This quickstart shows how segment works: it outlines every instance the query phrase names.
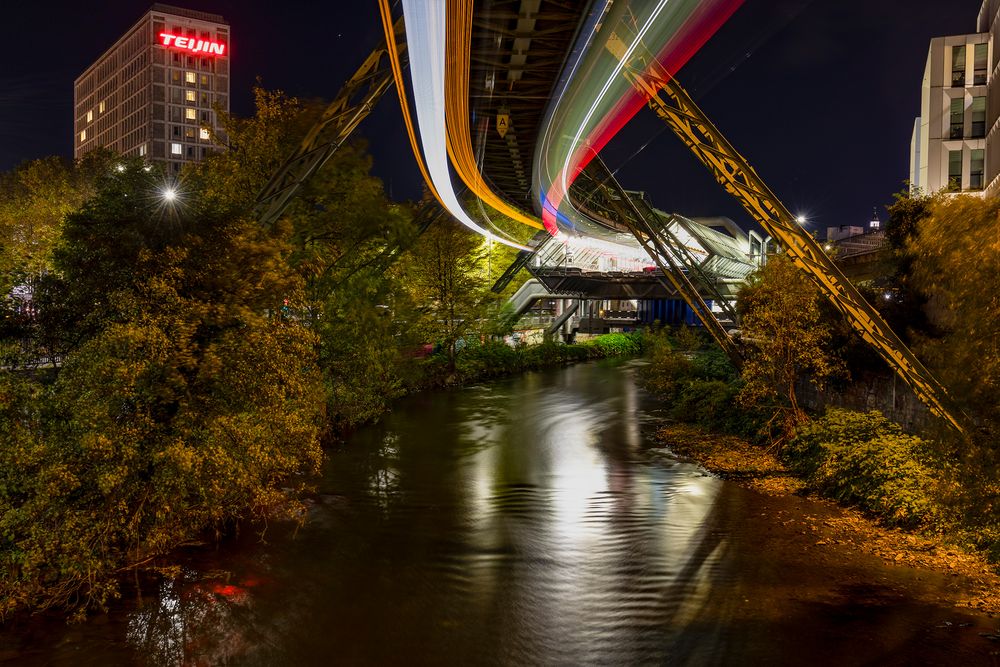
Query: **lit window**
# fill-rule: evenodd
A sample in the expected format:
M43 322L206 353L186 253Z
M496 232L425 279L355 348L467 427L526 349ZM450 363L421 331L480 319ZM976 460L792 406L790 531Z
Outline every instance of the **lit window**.
M206 87L209 83L209 76L206 74L202 74L200 78L201 80L201 85Z
M99 113L104 113L105 109L105 103L106 102L102 101L99 103L99 107L98 109Z
M988 56L989 44L983 43L974 45L974 85L986 85L988 81L987 71L988 69Z
M186 90L185 95L186 101L191 102L196 101L196 92L193 90Z
M984 186L984 177L985 155L984 149L972 149L971 154L970 179L970 190L982 190Z
M183 149L182 144L178 143L171 143L171 154L176 155L181 155Z
M138 152L139 156L145 156L146 154L146 146L147 145L143 144L139 146L139 150Z
M966 71L966 49L965 45L952 46L952 87L962 87L965 85Z
M963 150L948 151L949 161L949 176L948 191L960 191L962 187L963 165Z
M196 73L188 70L185 74L185 81L192 84L196 83L197 79L196 77Z
M200 131L200 139L205 140L209 140L210 136L209 130L205 128L201 128Z
M972 138L984 138L986 135L986 103L987 101L985 96L973 97L971 109L972 111Z
M197 113L196 109L192 108L185 108L185 118L189 120L195 120L197 117Z
M80 132L80 140L81 142L85 141L87 137L87 133L86 130L84 130Z
M88 123L93 121L93 110L89 110L86 115L86 119Z
M194 139L195 135L195 131L194 128L190 127L186 127L184 131L184 134L185 138L190 139Z

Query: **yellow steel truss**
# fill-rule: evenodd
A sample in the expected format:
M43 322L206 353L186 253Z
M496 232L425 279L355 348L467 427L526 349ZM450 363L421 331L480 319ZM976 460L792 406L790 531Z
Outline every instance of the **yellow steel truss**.
M876 309L866 301L814 239L799 226L794 218L748 163L722 135L679 84L652 58L636 49L626 61L628 46L618 37L613 35L606 45L607 50L623 63L622 74L647 100L650 107L674 132L712 173L725 190L739 201L765 231L782 245L794 264L804 271L860 334L900 376L929 408L959 432L963 430L944 388L891 329Z

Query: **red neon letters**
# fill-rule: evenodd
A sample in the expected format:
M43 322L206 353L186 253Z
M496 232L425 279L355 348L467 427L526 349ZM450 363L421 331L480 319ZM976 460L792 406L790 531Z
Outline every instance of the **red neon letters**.
M221 43L166 33L160 33L159 37L162 45L185 50L194 53L225 56L226 45Z

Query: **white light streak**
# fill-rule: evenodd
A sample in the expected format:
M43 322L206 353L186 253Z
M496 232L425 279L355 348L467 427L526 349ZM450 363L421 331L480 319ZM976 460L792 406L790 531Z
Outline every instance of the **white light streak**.
M497 236L480 226L465 212L456 195L449 171L446 138L445 77L446 22L446 3L442 0L403 0L409 67L419 134L430 177L444 205L452 215L464 225L484 236L514 248L527 251L527 247Z

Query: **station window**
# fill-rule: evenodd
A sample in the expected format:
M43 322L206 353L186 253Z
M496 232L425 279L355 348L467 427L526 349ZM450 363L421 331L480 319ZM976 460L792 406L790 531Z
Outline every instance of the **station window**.
M186 83L193 84L197 82L197 76L195 72L189 71L185 71L185 79Z
M185 108L185 118L188 120L195 120L197 117L197 113L196 109L192 108Z
M86 120L88 123L93 121L93 110L89 110L86 115Z
M171 154L176 155L181 155L183 151L182 144L178 143L171 143Z

